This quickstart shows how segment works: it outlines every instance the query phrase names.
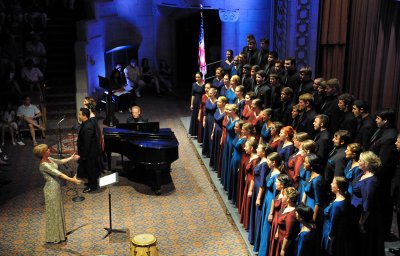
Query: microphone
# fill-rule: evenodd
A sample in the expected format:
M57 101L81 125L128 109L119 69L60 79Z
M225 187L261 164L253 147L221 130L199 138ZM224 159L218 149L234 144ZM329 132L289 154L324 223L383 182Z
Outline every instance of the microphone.
M61 125L59 124L64 121L66 116L64 115L63 115L61 120L59 121L58 121L57 125Z

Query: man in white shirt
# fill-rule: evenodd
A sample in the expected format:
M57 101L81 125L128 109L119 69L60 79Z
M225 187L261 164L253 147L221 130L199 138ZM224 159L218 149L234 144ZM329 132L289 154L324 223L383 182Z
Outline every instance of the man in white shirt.
M136 60L132 59L129 64L124 70L124 72L127 84L127 87L134 88L137 97L141 97L140 92L141 89L146 85L144 81L142 80L141 79L141 73L136 63Z
M29 85L30 92L32 92L34 87L37 87L39 92L41 93L41 88L40 83L43 79L43 73L38 68L34 67L34 65L33 60L29 59L25 62L25 66L21 69L21 79L26 83Z
M34 145L37 145L34 126L42 130L42 138L45 138L45 128L37 123L37 119L38 119L43 115L40 111L36 106L31 104L31 100L29 96L24 97L24 101L23 105L19 106L17 110L17 115L21 121L26 123L28 125L33 142Z

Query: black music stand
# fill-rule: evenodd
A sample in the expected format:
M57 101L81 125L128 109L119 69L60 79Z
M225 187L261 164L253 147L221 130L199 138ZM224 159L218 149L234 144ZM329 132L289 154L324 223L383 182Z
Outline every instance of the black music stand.
M109 206L109 224L110 224L109 228L104 228L107 232L107 234L102 238L104 239L112 233L114 232L117 233L126 233L126 230L114 229L112 227L112 220L111 203L111 199L110 186L114 184L119 182L119 177L117 172L116 172L109 175L99 178L99 187L101 188L107 186L108 190Z
M103 122L104 125L110 126L114 126L119 123L119 120L115 117L114 110L114 105L112 104L112 100L113 90L115 90L119 88L119 86L113 81L104 77L100 76L98 76L99 80L99 86L107 91L106 100L106 117Z

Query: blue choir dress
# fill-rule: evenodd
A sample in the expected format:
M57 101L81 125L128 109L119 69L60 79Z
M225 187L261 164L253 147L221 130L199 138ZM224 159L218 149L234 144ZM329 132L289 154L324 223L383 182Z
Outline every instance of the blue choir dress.
M238 134L233 141L232 143L233 147L233 152L228 171L229 173L227 182L228 192L228 200L232 200L233 203L236 203L237 196L238 168L240 167L243 150L243 145L246 141L246 138L239 138Z
M198 126L199 124L198 119L198 115L201 102L202 98L202 96L205 92L204 86L202 85L198 85L195 81L192 86L192 96L194 96L193 106L193 110L192 110L190 123L189 130L189 135L196 137L197 137L198 131Z
M329 206L324 209L322 239L321 244L323 249L330 255L341 255L345 256L348 255L352 255L350 247L351 243L350 242L351 237L348 235L351 233L349 229L349 206L346 200L340 201L333 201Z
M265 195L262 208L261 218L259 226L259 231L257 232L258 236L256 236L253 250L259 252L258 254L259 256L263 255L266 256L269 250L269 244L270 236L271 224L268 220L269 213L271 208L272 202L275 198L277 194L275 183L276 182L276 178L280 173L273 174L273 176L271 171L266 177L265 188Z
M214 112L215 114L217 107L217 105L216 100L213 104L210 99L207 99L205 106L205 119L206 117L205 125L203 131L203 138L202 155L204 155L208 157L210 156L211 146L211 134L213 129L214 123Z
M278 145L277 151L280 155L281 156L286 168L288 167L287 162L288 164L289 157L294 153L294 149L295 149L293 144L288 145L284 147L283 146L283 142Z
M351 196L353 191L352 186L352 181L362 172L359 168L359 166L356 166L352 168L351 169L352 161L351 159L346 166L344 170L344 175L346 179L349 183L348 191Z
M227 97L228 103L229 104L234 104L236 100L236 96L234 91L232 89L228 89L225 95L226 99Z
M224 146L222 158L221 177L221 182L225 190L228 190L227 183L229 173L229 169L230 161L232 157L233 149L233 145L232 143L234 139L236 134L235 135L234 127L238 119L232 121L230 117L226 125L226 138Z
M299 233L296 239L297 248L295 256L315 256L315 251L314 249L316 245L315 244L315 230L311 230L309 231L303 231Z
M249 232L248 237L250 244L254 244L255 239L258 235L258 227L261 219L262 205L262 200L260 206L256 206L256 202L258 194L260 187L265 187L265 179L268 173L268 167L267 162L259 162L254 168L254 185L253 189L252 198L250 205L249 227L248 232Z
M267 123L263 123L261 130L261 137L264 145L268 144L271 138L271 136L270 131L271 131L270 127L267 127Z
M218 108L215 112L213 117L214 119L215 126L214 131L213 138L211 142L211 146L210 159L209 166L213 168L217 168L218 164L218 157L220 149L220 143L222 135L222 123L224 119L225 115L223 111L222 113ZM217 171L216 169L213 170Z

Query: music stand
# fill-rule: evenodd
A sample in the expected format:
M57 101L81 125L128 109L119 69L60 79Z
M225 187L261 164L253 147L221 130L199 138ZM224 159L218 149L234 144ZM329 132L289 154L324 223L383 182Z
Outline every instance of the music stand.
M115 116L114 111L114 107L112 103L112 100L113 90L119 89L119 86L113 81L104 77L100 76L98 76L99 80L99 86L107 91L106 102L106 117L102 124L104 124L108 126L114 126L114 125L119 123L119 121Z
M114 184L119 182L119 177L117 172L116 172L109 175L102 177L99 178L99 187L101 188L107 186L108 190L109 204L109 228L104 228L107 232L107 234L102 238L104 239L112 233L114 232L117 233L126 233L126 230L114 229L112 227L112 219L111 204L111 200L110 185Z

